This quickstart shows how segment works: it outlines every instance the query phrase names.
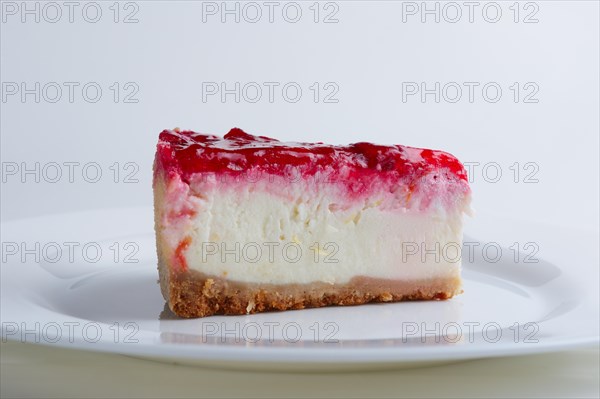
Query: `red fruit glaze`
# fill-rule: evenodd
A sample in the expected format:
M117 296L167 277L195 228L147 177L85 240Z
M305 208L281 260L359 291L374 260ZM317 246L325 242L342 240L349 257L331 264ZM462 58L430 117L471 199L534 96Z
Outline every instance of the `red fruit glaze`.
M198 173L226 174L234 176L246 173L250 170L279 175L289 174L291 166L305 178L327 170L340 174L328 177L337 177L351 184L351 180L366 182L376 179L414 181L425 174L438 170L454 175L459 180L467 181L466 171L458 159L446 152L397 145L387 146L363 142L342 146L327 145L322 143L284 143L268 137L251 135L238 128L233 128L223 138L213 135L207 135L190 131L166 130L160 133L156 157L156 171L161 170L169 176L179 175L184 182L189 182L191 175Z
M185 256L185 252L191 244L191 238L188 236L181 241L179 243L175 251L175 261L173 264L181 271L187 271L188 269L187 262Z

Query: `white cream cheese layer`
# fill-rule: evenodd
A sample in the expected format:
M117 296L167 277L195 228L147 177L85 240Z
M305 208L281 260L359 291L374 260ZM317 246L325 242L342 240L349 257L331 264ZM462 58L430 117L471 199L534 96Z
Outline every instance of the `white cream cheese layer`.
M282 284L302 284L314 282L337 284L345 283L357 276L387 279L414 280L458 276L460 272L460 248L462 240L462 219L465 206L459 205L449 211L444 205L432 205L426 211L405 209L380 209L377 198L347 206L340 206L336 195L325 190L314 194L295 186L281 187L280 193L274 193L274 189L262 190L253 183L229 188L202 190L202 194L189 197L197 213L187 223L179 224L177 230L171 230L173 243L188 236L191 241L183 253L189 269L239 282Z

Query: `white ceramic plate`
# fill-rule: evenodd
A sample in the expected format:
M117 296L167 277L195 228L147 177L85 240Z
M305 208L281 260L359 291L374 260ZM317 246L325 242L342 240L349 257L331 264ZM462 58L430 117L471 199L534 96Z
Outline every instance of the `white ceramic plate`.
M222 316L187 320L177 319L167 310L157 284L156 259L151 208L137 208L56 215L4 223L2 227L1 314L3 340L16 340L63 347L115 353L182 363L241 368L284 369L345 369L410 366L488 357L547 352L598 342L598 307L584 297L577 283L568 279L559 266L541 260L534 264L514 263L511 256L505 256L497 263L488 262L480 256L463 256L465 293L448 301L413 302L313 309L242 316Z

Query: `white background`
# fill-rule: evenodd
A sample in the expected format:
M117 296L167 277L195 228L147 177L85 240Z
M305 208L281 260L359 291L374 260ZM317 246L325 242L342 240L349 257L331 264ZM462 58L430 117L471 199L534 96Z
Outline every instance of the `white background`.
M456 8L439 2L439 24L433 14L410 13L413 4L421 9L421 3L345 1L319 5L319 23L315 23L314 2L298 2L302 15L297 23L286 22L283 1L273 9L273 22L269 23L269 8L258 1L263 17L252 24L256 9L239 2L239 24L231 13L222 24L221 3L146 1L120 5L116 23L113 2L98 2L98 7L82 2L73 8L71 23L68 7L58 3L62 15L58 19L55 8L37 2L38 13L26 14L20 2L3 2L1 50L2 109L1 128L1 154L4 169L1 202L2 220L76 210L151 204L151 167L158 134L164 128L180 127L222 135L235 125L253 133L289 140L341 143L368 141L403 144L447 150L466 162L480 162L472 174L476 217L472 222L490 226L490 216L598 231L599 61L598 2L546 1L520 4L517 24L513 2L498 2L502 15L494 24L496 8L483 1L473 8L471 23L468 7L458 3L462 16L455 24ZM272 104L266 88L257 104L228 95L223 103L218 94L203 99L203 82L234 84L279 82ZM428 94L423 103L419 95L403 97L403 82L425 82L428 88L453 82L463 86L462 98L455 104ZM331 82L338 86L337 103L314 102L310 86L318 81L324 95L323 84ZM281 88L287 81L299 84L303 91L300 101L291 104L282 97ZM104 175L98 183L87 183L82 176L83 164L98 162ZM94 104L83 98L82 87L92 81L102 87L102 97ZM493 81L503 89L499 102L488 102L482 95L482 86ZM32 93L21 98L21 83L32 89L40 82L39 104ZM62 165L60 182L51 183L56 169L42 169L52 161ZM128 81L137 85L136 103L123 103L123 96L133 90ZM39 184L33 174L21 176L22 167L33 168L40 162ZM538 103L523 103L523 96L533 90L529 81L540 89L533 97ZM482 166L495 162L501 167L502 177L492 184L497 168L494 163L484 176ZM125 174L137 168L138 183L123 183ZM62 85L62 95L56 103L48 102L57 95L48 82ZM71 184L65 162L79 162ZM471 104L465 82L478 82ZM76 82L72 104L64 82ZM110 86L119 83L120 97L116 104ZM513 82L520 84L521 98L515 104ZM121 170L117 184L111 166L117 161ZM288 20L295 18L295 7L286 6ZM16 175L6 174L15 164L20 168ZM520 174L515 180L514 162L519 162ZM538 183L524 183L530 172ZM93 22L97 8L102 10L98 22ZM219 10L215 16L208 13L214 4ZM329 14L337 23L322 22ZM17 84L20 91L13 95L10 90ZM88 169L90 179L95 175L94 169ZM124 23L126 16L137 23ZM35 11L35 1L26 6ZM235 1L226 6L235 10ZM435 1L426 6L435 9Z

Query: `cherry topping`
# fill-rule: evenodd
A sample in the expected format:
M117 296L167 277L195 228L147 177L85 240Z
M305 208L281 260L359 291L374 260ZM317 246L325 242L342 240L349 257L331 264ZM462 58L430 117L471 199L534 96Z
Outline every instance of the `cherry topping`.
M198 133L190 131L166 130L160 133L156 160L159 168L170 174L179 174L184 181L189 181L190 175L198 173L209 173L224 174L233 176L257 170L268 174L285 175L290 173L290 167L294 167L303 178L317 175L328 168L333 170L334 175L329 177L351 182L353 187L368 187L374 179L406 179L413 181L433 170L443 169L461 180L467 180L466 172L462 164L453 155L440 151L398 145L392 146L379 145L363 142L342 146L328 145L320 143L285 143L268 137L251 135L238 128L233 128L223 137Z

